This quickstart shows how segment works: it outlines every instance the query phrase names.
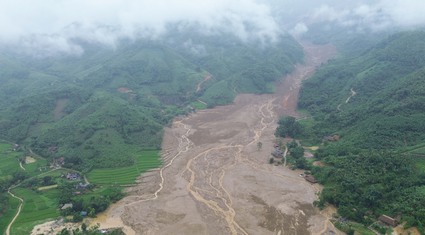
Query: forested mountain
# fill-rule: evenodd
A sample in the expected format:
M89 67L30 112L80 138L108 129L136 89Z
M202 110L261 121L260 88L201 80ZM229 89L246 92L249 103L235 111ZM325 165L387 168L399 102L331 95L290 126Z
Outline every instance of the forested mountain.
M314 133L319 137L334 133L338 133L344 137L343 141L351 143L356 147L364 149L392 149L419 144L425 141L424 129L425 125L425 111L424 107L425 97L425 40L424 42L425 32L421 31L400 33L391 36L367 50L357 57L353 58L342 58L333 61L304 83L300 98L299 107L310 112L318 123Z
M179 31L171 30L163 38L152 40L142 39L134 41L121 41L115 49L86 42L80 42L85 52L80 56L65 56L46 58L35 58L12 53L6 50L0 54L0 97L0 138L30 146L34 152L47 157L65 156L71 162L79 163L70 167L89 170L93 167L109 167L113 164L132 165L131 154L143 148L160 148L162 129L174 116L190 111L189 106L213 106L231 102L236 93L245 92L261 93L273 91L272 83L292 70L294 64L301 61L303 57L302 49L296 41L286 34L274 43L263 44L254 40L245 42L231 34L204 35L194 30ZM109 161L119 156L120 162Z
M324 167L313 167L312 172L325 187L321 194L319 204L330 203L338 207L338 212L342 217L361 222L368 226L374 223L380 215L384 214L394 217L401 217L401 223L406 222L405 227L416 226L423 234L424 230L425 211L421 205L425 205L425 159L423 154L425 139L425 31L408 31L394 34L366 49L360 53L341 53L339 57L324 66L310 79L304 82L300 96L299 107L308 110L313 120L312 127L305 130L304 137L319 142L323 142L323 146L316 152L315 157L323 162ZM376 225L374 228L385 234L386 229ZM344 231L352 233L351 227L347 226ZM339 136L329 141L326 136ZM346 48L345 52L353 51Z

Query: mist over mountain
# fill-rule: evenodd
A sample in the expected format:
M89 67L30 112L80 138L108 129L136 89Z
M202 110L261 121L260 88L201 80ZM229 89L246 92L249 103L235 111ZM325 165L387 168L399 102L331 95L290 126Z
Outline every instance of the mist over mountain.
M274 42L283 34L288 31L294 34L300 34L305 33L316 24L349 27L355 32L362 32L366 30L377 31L398 28L409 28L423 26L425 22L425 18L421 11L425 7L425 3L419 0L399 1L382 0L366 1L335 1L331 0L315 1L298 1L286 0L282 1L266 0L239 0L230 2L222 0L216 1L208 0L200 2L187 0L183 1L174 0L146 1L124 0L96 1L33 1L29 2L21 0L15 1L2 0L0 11L0 44L7 47L14 46L14 50L38 56L49 56L61 54L80 55L84 52L84 48L79 44L80 40L92 43L100 43L115 48L122 39L133 41L142 38L158 39L164 36L169 29L176 27L183 30L188 27L194 28L205 35L212 35L220 33L230 33L236 36L242 41L258 40L265 44Z

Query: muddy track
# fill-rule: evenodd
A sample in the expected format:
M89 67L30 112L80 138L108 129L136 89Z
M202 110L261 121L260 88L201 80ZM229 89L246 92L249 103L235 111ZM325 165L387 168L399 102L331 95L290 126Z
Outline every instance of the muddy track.
M233 104L200 111L175 121L170 129L166 127L162 150L163 167L142 176L139 181L139 185L129 190L130 195L112 207L105 215L109 218L120 218L120 222L112 225L131 227L131 234L299 234L319 234L327 225L327 218L323 216L312 206L317 190L298 176L299 172L292 171L287 168L268 164L268 160L274 144L274 132L279 115L283 114L297 116L296 104L301 81L311 75L318 66L329 59L335 52L332 47L304 44L307 56L305 65L296 65L296 70L278 85L275 95L238 95ZM107 222L95 221L100 223L101 227L112 227ZM256 146L257 142L264 143L260 151Z

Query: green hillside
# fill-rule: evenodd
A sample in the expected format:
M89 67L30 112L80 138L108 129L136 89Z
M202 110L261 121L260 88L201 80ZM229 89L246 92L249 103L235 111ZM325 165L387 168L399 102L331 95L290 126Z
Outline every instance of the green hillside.
M344 137L344 141L362 149L393 149L425 142L425 111L424 107L425 95L425 85L424 81L425 71L425 32L421 31L395 34L365 52L360 57L336 60L323 68L314 76L303 84L303 88L300 96L299 107L309 111L317 122L315 133L319 138L337 132ZM356 94L346 101L353 94L352 90Z
M0 108L0 137L29 146L37 153L50 158L64 156L74 163L71 167L75 169L86 170L93 168L108 168L116 164L113 160L120 158L119 166L127 166L133 164L134 153L146 148L160 149L163 128L175 116L190 111L189 105L198 99L210 106L232 102L236 94L240 92L261 93L272 92L272 83L292 70L294 64L301 61L303 56L301 47L290 36L283 36L279 42L265 46L250 42L243 42L231 35L204 36L198 33L189 31L169 34L165 38L173 38L154 41L140 40L133 42L122 42L115 50L83 42L85 54L80 57L66 57L37 59L21 57L5 52L0 58L5 64L0 70L2 104ZM56 151L49 151L49 147L57 147Z
M325 167L312 167L312 172L325 187L318 202L319 207L329 202L338 207L338 212L342 217L362 223L368 226L374 223L380 215L384 214L394 217L400 216L406 227L415 226L424 233L425 211L421 205L425 205L424 187L425 183L424 161L422 153L425 140L425 50L425 31L412 31L394 34L358 54L342 53L339 57L320 69L312 78L304 82L298 106L310 113L313 125L304 130L304 138L317 143L323 143L322 147L316 152L315 157L324 163ZM325 141L324 136L340 135L339 141ZM386 229L379 226L372 227L383 233ZM351 233L353 228L345 226L345 231Z

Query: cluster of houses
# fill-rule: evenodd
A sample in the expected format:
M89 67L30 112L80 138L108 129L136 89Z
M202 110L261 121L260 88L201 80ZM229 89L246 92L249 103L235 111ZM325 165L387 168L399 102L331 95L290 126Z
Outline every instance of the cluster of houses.
M65 176L65 177L67 180L71 180L76 181L74 180L79 180L81 179L81 175L79 173L75 172L68 172Z

